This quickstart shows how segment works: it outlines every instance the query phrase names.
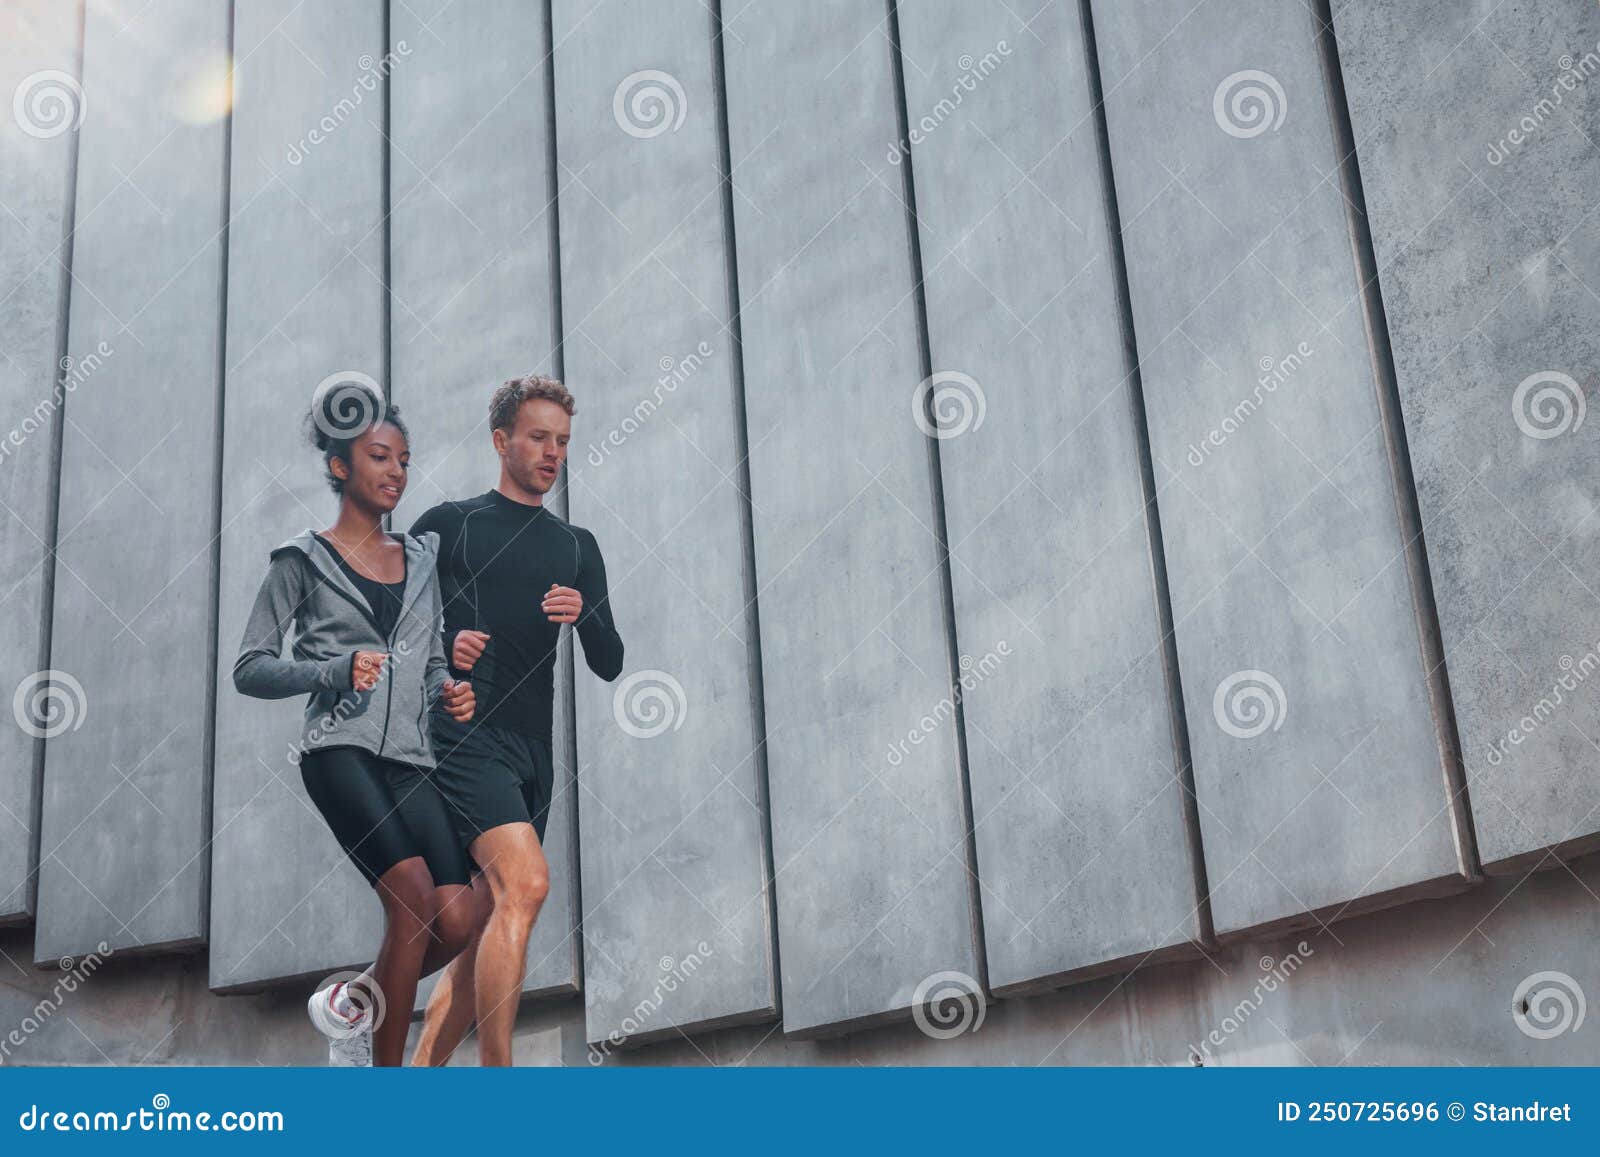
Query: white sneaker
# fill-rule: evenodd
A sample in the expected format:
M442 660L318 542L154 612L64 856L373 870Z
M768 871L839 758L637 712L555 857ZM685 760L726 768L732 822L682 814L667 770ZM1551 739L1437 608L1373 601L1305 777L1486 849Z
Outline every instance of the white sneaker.
M366 1009L360 1009L353 1019L342 1015L333 1008L333 999L344 983L339 982L324 989L313 992L307 1002L308 1015L312 1023L329 1041L329 1066L334 1067L372 1067L372 1013Z

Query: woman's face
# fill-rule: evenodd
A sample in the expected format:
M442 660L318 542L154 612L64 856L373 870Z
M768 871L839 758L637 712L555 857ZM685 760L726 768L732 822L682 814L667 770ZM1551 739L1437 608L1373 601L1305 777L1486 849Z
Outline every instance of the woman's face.
M350 461L346 463L336 459L335 471L341 463L346 468L343 499L380 514L391 512L398 504L406 487L410 456L406 439L392 423L382 423L364 432L352 445Z

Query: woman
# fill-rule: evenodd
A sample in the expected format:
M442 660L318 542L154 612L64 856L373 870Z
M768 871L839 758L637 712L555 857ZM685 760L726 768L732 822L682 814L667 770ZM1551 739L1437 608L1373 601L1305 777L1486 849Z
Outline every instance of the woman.
M409 462L408 434L397 412L364 386L320 393L308 417L308 433L323 456L327 479L340 500L338 517L325 532L304 531L275 549L248 622L234 670L235 687L260 699L309 694L298 759L305 788L339 843L379 896L386 922L375 963L356 979L312 994L308 1006L312 1021L330 1040L330 1064L401 1065L418 980L453 959L476 930L479 914L470 889L470 864L432 777L434 761L428 738L427 713L436 698L457 721L470 721L475 703L470 683L450 680L441 634L442 609L435 566L438 537L386 533L381 522L403 496ZM293 657L281 657L283 638L294 624Z

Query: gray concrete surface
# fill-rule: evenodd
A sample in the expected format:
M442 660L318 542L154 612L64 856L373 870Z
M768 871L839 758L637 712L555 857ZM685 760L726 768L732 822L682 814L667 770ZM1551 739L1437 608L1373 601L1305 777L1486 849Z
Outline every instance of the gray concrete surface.
M504 0L472 6L429 0L391 7L392 95L391 134L392 392L412 430L415 467L395 524L406 528L438 501L483 493L499 479L499 467L486 417L492 390L508 378L557 368L552 240L553 194L547 163L549 120L546 28L539 6ZM570 697L570 632L563 632L553 741L558 784L546 831L545 850L551 869L551 890L529 944L525 992L542 994L578 991L582 945L576 934L579 894ZM560 494L551 508L564 510Z
M1600 662L1600 599L1593 576L1600 557L1593 470L1598 426L1582 416L1600 381L1600 252L1595 246L1600 127L1600 12L1593 4L1494 8L1438 2L1405 5L1360 1L1337 6L1339 45L1445 642L1479 845L1486 869L1499 872L1542 860L1547 848L1569 855L1600 844L1600 780L1594 775L1600 708L1584 683Z
M765 1026L740 1027L624 1050L587 1048L581 997L524 1007L513 1037L516 1063L526 1065L959 1065L1191 1065L1195 1056L1207 1065L1600 1065L1600 1037L1592 1032L1592 997L1600 982L1592 946L1600 935L1600 857L1526 879L1495 879L1464 894L1346 920L1332 929L1240 943L1205 959L1146 967L1041 996L993 1001L948 1039L931 1039L909 1023L824 1041L796 1041ZM55 999L55 971L17 971L4 961L28 957L28 932L0 931L0 1030L26 1032L21 1046L0 1047L0 1064L323 1064L326 1043L306 1024L301 996L289 991L223 998L207 992L203 967L183 960L108 960L77 991ZM1573 984L1591 997L1586 1021L1538 1040L1519 1027L1512 1013L1515 994L1573 992ZM1551 978L1523 986L1539 972L1565 973L1572 985ZM476 1052L467 1046L454 1063L474 1064Z
M748 512L740 481L742 405L731 316L730 263L721 179L721 128L714 82L713 14L697 1L611 0L554 5L556 120L560 130L562 292L567 382L579 401L569 459L573 519L595 533L605 555L612 608L625 645L626 665L619 681L607 685L576 664L588 1039L640 1039L777 1016L775 933L768 895L764 766L760 745L758 645L750 607L756 592L746 555ZM666 95L659 134L632 113L631 98L652 88ZM634 76L646 66L668 75L684 94L678 100L666 80ZM615 116L614 96L623 92L624 121Z
M1167 559L1213 915L1220 936L1316 915L1318 920L1464 883L1458 804L1448 791L1420 638L1432 628L1412 598L1392 467L1388 457L1312 16L1301 5L1172 2L1093 6ZM1266 95L1267 108L1234 99L1253 86Z
M925 977L948 970L978 975L977 905L967 866L966 815L954 724L946 717L902 755L889 752L952 694L926 437L912 419L912 399L921 377L906 210L884 152L897 135L891 49L882 11L863 5L793 6L759 0L725 15L728 108L749 438L785 1031L836 1031L857 1020L904 1013Z
M7 36L0 43L0 91L23 94L28 115L0 120L0 215L8 224L0 233L0 611L0 692L11 702L20 687L30 699L36 674L48 666L49 549L54 536L53 507L61 401L99 370L101 357L63 371L57 362L64 354L76 118L82 103L62 75L77 83L78 25L74 7L41 0L27 0L9 7ZM0 924L32 916L35 897L36 826L44 740L0 715Z
M213 598L215 594L216 477L225 202L227 10L203 0L157 0L133 20L121 5L95 0L87 6L83 75L89 102L79 140L68 354L79 361L108 344L105 366L65 406L50 660L79 718L48 744L44 775L36 950L44 960L84 951L103 941L118 949L192 946L205 935Z
M59 568L37 578L15 515L0 515L0 583L22 609L0 639L19 680L48 663L81 682L80 726L47 743L41 788L46 862L35 927L0 931L0 1063L317 1063L297 981L365 961L378 909L306 801L288 754L300 706L241 699L226 675L270 545L334 511L299 420L318 381L345 370L391 378L418 437L415 488L402 516L494 479L480 420L488 388L514 371L569 368L581 400L570 506L607 546L632 671L665 670L686 688L683 730L645 741L613 730L613 686L558 680L557 891L540 930L516 1044L521 1063L1600 1063L1587 1031L1534 1039L1511 1011L1535 981L1593 994L1600 913L1593 755L1592 499L1581 468L1593 376L1596 14L1354 0L1340 7L1338 52L1315 24L1323 4L1092 4L1112 165L1100 167L1078 7L906 2L898 12L919 216L893 149L902 107L888 4L728 5L726 94L715 83L714 8L559 5L554 67L540 5L235 3L236 119L216 99L228 7L164 0L133 10L91 0L82 132L23 142L1 121L0 251L0 438L33 407L59 351L95 367L66 399ZM1187 916L1166 679L1145 659L1162 615L1138 500L1138 410L1123 375L1123 325L1134 330L1219 950L1158 964L1196 930L1163 935L1158 915ZM913 397L930 369L966 373L985 395L983 425L932 442L916 425ZM941 1042L902 1022L944 971L993 988L982 1028ZM617 120L618 82L652 68L682 87L685 120L634 137ZM759 774L747 757L767 721L779 989L763 969ZM6 36L0 83L75 59L73 5L50 6L48 49ZM49 512L48 435L40 432L0 464L0 499ZM1472 883L1471 833L1449 794L1457 720L1488 868L1554 870ZM27 806L32 739L0 740L0 804ZM703 327L714 349L643 424L636 392L697 350ZM588 900L593 1003L578 993L579 850L585 878L622 884ZM27 817L0 818L0 892L26 879ZM664 473L721 513L701 538L674 523ZM110 955L89 984L56 1002L56 956ZM51 263L76 146L74 277ZM731 188L706 168L719 100L727 103ZM738 933L708 955L670 938L713 916ZM631 617L647 593L699 632L691 641ZM1107 218L1123 226L1132 310L1119 310ZM740 539L736 475L748 442L752 537ZM742 308L744 441L728 322ZM951 677L997 653L954 713ZM1421 502L1443 639L1414 535ZM134 957L203 947L207 864L213 868L209 955ZM55 647L41 655L38 618L53 580ZM385 141L382 73L393 64L395 135ZM1010 50L968 88L959 80L1005 37ZM207 724L215 710L215 808L208 814ZM597 468L583 459L614 428L627 436ZM633 1019L631 1049L587 1042ZM984 449L1001 436L1042 465ZM1342 58L1355 132L1339 111Z
M990 982L995 989L1105 970L1114 961L1183 946L1201 934L1196 889L1170 707L1140 472L1140 445L1121 335L1099 152L1077 2L1062 0L1025 15L993 2L906 4L900 15L909 119L933 369L967 374L973 384L952 383L950 435L939 442L959 642L973 663L964 705Z
M314 391L327 376L354 370L382 381L385 350L382 94L359 87L368 62L383 56L382 3L365 3L337 9L255 0L237 6L229 274L228 361L224 442L210 985L218 990L245 989L367 963L381 923L377 900L344 856L305 793L290 747L299 737L304 700L256 701L235 692L230 673L247 616L274 547L301 529L327 527L337 506L302 424ZM336 117L334 129L316 144L305 139L325 116Z

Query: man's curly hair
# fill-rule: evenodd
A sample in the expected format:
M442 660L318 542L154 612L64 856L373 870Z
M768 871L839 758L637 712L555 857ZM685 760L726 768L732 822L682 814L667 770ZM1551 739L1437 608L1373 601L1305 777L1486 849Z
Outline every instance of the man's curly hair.
M541 399L552 401L561 406L569 416L575 415L575 400L564 384L555 378L541 375L530 375L507 381L494 392L489 408L490 428L509 430L513 427L522 404L528 400Z

